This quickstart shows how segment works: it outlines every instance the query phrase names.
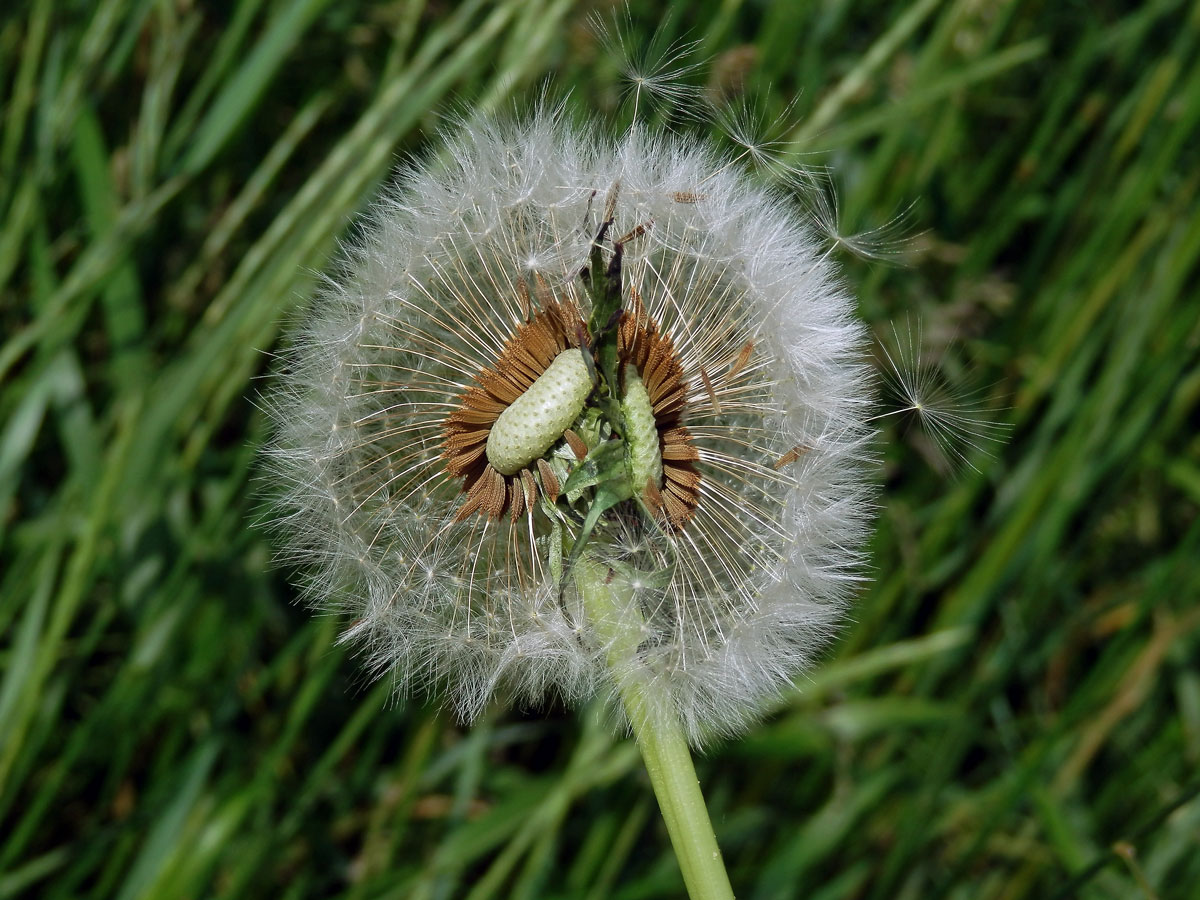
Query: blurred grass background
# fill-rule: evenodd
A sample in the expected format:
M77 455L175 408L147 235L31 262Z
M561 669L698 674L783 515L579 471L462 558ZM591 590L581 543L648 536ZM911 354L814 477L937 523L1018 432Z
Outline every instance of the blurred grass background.
M283 321L302 306L354 217L405 153L425 151L445 109L503 106L551 77L577 107L619 119L621 68L585 25L608 5L555 0L366 3L322 0L36 0L4 4L0 36L0 898L678 898L682 883L635 749L584 712L501 712L468 732L421 702L389 703L389 684L365 685L354 660L333 646L339 623L301 610L252 521L263 420L253 403ZM664 17L655 3L632 3L630 46L658 37L695 39L711 66L691 80L728 97L757 97L770 116L796 101L783 136L790 159L833 168L843 231L874 229L914 201L902 266L845 259L865 316L881 332L909 315L921 320L927 353L954 382L986 384L1012 428L1007 442L950 478L930 463L921 431L886 430L883 502L872 572L847 631L814 677L747 738L711 748L698 765L739 898L1192 898L1200 896L1200 413L1200 6L1168 1L1135 4L697 0Z

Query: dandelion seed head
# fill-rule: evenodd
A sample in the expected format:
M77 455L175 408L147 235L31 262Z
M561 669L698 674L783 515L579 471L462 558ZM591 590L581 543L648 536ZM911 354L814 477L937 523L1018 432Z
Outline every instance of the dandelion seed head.
M337 275L324 281L307 320L295 330L269 407L277 427L270 468L279 484L276 521L286 561L303 565L299 588L314 606L346 617L345 637L376 674L393 678L401 691L439 689L465 720L497 698L533 705L553 693L572 704L612 689L609 650L565 571L573 541L582 540L594 486L577 487L585 458L623 439L593 395L578 408L543 390L556 424L528 449L494 462L486 441L502 415L560 358L570 359L571 378L585 378L574 354L598 367L589 279L598 232L609 272L618 257L622 302L614 339L622 366L612 390L644 390L638 432L661 463L637 469L645 483L600 516L585 547L628 586L628 620L640 623L640 642L617 666L654 686L649 695L682 721L692 742L740 730L804 669L834 632L859 578L862 545L872 509L868 483L873 375L864 361L864 330L823 246L782 191L749 181L740 166L703 144L634 127L616 141L546 110L523 121L476 120L459 123L436 162L410 166L368 216Z

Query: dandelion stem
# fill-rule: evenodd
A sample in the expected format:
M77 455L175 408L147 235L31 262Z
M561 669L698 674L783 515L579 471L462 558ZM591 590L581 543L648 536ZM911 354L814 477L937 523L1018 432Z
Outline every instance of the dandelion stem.
M622 576L585 553L576 566L573 574L585 608L597 632L608 646L608 661L654 789L691 900L732 900L734 896L708 815L682 727L674 716L662 714L663 705L651 701L649 684L627 662L638 646L642 631L639 622L630 617L629 603L634 590Z

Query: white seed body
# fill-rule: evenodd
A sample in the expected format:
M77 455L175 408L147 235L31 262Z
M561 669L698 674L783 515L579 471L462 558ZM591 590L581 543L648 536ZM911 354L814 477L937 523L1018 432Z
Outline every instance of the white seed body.
M648 480L652 480L655 486L661 486L663 471L658 432L649 395L634 365L625 365L625 393L622 399L622 410L629 453L628 459L630 483L636 493L641 493Z
M580 349L568 349L558 354L541 376L502 413L491 428L486 447L487 459L500 474L509 475L514 474L542 455L556 442L578 417L592 388L591 377Z

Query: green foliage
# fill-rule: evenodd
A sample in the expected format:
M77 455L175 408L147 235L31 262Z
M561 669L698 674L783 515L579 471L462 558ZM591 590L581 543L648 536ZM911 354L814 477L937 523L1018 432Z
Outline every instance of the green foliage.
M635 750L591 714L506 714L466 733L417 702L391 703L334 644L338 623L298 610L254 520L256 453L265 436L254 398L282 323L299 309L352 221L403 153L421 152L445 109L501 106L551 76L578 109L621 120L620 67L584 26L588 10L565 0L354 3L248 0L223 5L161 0L28 1L0 17L0 898L679 897L682 885ZM1200 879L1200 609L1200 299L1200 13L1181 4L777 3L704 2L662 21L648 3L633 6L628 40L694 38L713 65L684 75L714 96L759 98L768 120L782 112L784 164L830 165L839 189L838 231L870 231L913 202L902 266L849 262L863 312L880 330L909 313L923 321L932 356L951 381L987 384L1012 429L1008 442L950 479L929 463L922 433L885 430L881 527L854 621L832 657L751 736L713 749L699 767L733 882L743 898L1188 897Z

